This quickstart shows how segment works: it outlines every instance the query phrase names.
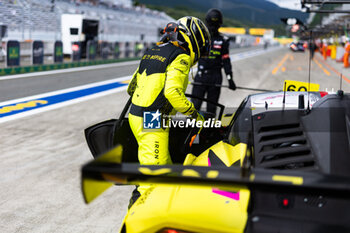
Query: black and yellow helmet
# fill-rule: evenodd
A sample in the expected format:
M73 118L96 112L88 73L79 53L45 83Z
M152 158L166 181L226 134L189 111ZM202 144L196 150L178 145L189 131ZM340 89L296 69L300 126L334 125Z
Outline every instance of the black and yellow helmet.
M178 35L177 37L178 41L183 43L183 46L187 47L190 53L193 66L197 62L200 57L204 57L209 55L211 41L209 32L207 28L203 22L199 19L195 17L188 16L180 18L177 22L178 28Z

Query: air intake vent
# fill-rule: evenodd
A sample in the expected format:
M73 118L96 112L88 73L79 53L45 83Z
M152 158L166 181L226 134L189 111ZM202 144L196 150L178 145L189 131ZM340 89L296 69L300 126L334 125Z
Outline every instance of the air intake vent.
M308 142L307 138L301 125L299 122L299 114L297 114L293 111L285 111L283 115L281 112L266 112L263 117L255 118L253 119L254 123L254 132L255 166L259 167L277 169L296 169L311 170L315 169L315 160Z

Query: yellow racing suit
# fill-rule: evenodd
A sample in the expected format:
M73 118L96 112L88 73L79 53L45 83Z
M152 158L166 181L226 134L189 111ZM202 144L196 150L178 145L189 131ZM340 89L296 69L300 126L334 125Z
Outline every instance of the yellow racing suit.
M128 94L132 96L132 103L129 114L129 123L132 131L138 143L138 158L141 165L163 165L172 163L168 149L169 133L169 128L163 128L148 130L144 128L144 114L150 112L159 112L161 116L170 115L180 112L186 115L191 115L196 111L193 104L186 98L184 93L187 87L189 70L192 65L191 59L188 53L182 48L171 42L156 45L155 47L146 51L142 58L139 66L130 82L127 90Z

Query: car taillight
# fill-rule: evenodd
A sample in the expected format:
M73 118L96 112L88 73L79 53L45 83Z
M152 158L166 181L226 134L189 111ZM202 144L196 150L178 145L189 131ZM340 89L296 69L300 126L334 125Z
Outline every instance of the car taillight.
M169 228L165 228L161 230L156 233L190 233L192 232L186 231L175 229Z
M329 92L322 91L318 92L320 93L321 98L329 94L327 93Z

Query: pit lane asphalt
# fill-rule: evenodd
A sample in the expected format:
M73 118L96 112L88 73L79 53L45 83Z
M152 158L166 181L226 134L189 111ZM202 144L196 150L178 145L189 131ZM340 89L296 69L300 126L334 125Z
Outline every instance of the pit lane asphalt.
M133 187L113 187L89 205L85 205L80 191L80 167L92 158L84 139L83 130L92 124L118 116L128 98L125 91L121 92L83 102L0 124L0 169L1 173L0 186L0 228L2 232L117 232L127 209L128 201ZM302 53L293 53L286 48L241 60L233 63L234 78L238 86L279 90L283 88L283 80L288 79L306 81L308 62L306 54ZM34 90L37 85L43 87L45 78L57 81L48 83L46 89L39 88L41 92L59 89L68 87L67 82L78 84L79 77L88 77L89 82L131 74L137 66L100 70L42 77L36 81L35 77L0 82L2 96L4 91L8 94L7 98L17 98L38 93ZM328 76L314 61L312 67L312 82L320 82L322 90L327 87L337 89L339 85L339 77L332 70ZM254 92L242 90L232 91L222 87L220 102L231 107L237 107L244 97ZM345 91L350 92L350 84L344 81L343 86ZM330 66L340 69L340 65L327 61ZM350 77L350 71L344 70L343 75ZM279 66L285 55L289 54L287 59ZM321 57L317 55L321 65ZM191 85L187 90L190 94ZM223 84L228 84L225 79ZM35 81L36 85L30 83ZM278 67L276 72L272 73ZM19 92L14 94L10 92Z

